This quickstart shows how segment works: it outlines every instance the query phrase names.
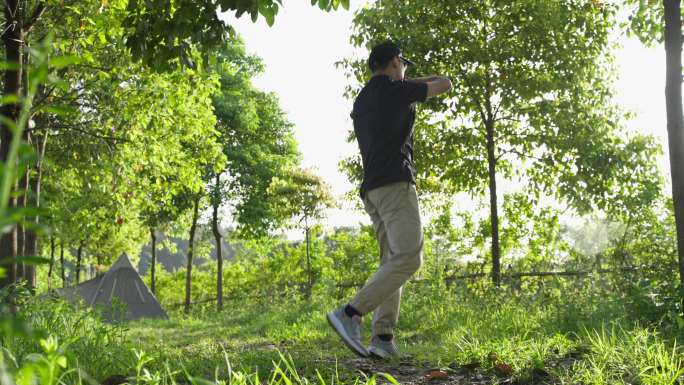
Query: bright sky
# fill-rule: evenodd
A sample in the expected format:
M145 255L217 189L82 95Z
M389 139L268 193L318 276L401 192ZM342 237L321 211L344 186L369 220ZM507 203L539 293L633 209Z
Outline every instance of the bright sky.
M365 1L352 0L350 10L340 10L326 13L302 0L286 2L277 15L274 27L268 27L262 17L254 24L247 15L237 20L226 14L226 18L244 38L248 51L256 54L264 60L266 72L254 81L255 85L264 90L275 92L294 127L300 149L303 154L303 167L313 167L329 183L337 197L355 188L338 169L339 161L358 151L355 143L347 143L345 139L352 124L349 114L352 102L343 97L344 88L349 82L342 70L334 67L336 61L354 55L365 58L367 53L352 47L348 40L353 14ZM655 135L663 145L664 153L660 163L669 181L669 170L664 91L665 69L665 53L663 47L645 48L638 40L621 37L623 47L617 54L619 77L617 85L617 101L622 107L634 112L637 116L628 124L635 130ZM370 222L365 213L347 208L329 211L327 221L330 226L366 224Z

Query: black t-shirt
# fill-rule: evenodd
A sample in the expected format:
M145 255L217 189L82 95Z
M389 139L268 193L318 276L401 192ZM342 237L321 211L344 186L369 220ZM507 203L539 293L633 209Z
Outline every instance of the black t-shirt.
M415 182L415 165L413 161L413 126L415 119L415 103L426 101L428 84L401 80L393 81L388 75L377 75L372 77L360 92L355 100L351 116L354 123L354 129L361 154L364 174L360 192L362 198L367 191L392 183L404 181Z

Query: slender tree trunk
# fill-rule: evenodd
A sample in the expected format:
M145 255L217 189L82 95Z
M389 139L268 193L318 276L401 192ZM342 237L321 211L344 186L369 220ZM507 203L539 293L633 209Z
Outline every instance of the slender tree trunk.
M11 231L13 235L11 239L11 255L16 256L21 256L19 247L21 226L18 224L16 224ZM14 283L22 279L23 279L23 264L19 263L12 264L14 271ZM12 207L16 208L20 202L18 196L10 199L11 208ZM14 184L14 192L18 191L19 187L19 181L17 180ZM18 160L14 166L18 168Z
M20 96L22 85L22 57L23 27L19 0L5 0L4 7L5 25L9 27L2 35L5 51L5 62L17 64L4 70L4 84L3 95L13 95ZM10 231L3 235L0 241L0 259L7 259L17 256L17 238L16 226ZM7 164L12 135L12 131L8 124L1 124L0 129L0 162ZM3 116L15 123L18 119L20 107L19 103L8 103L2 107L1 111ZM13 263L8 265L7 278L2 282L3 286L17 282L17 265ZM16 207L16 198L10 197L8 204L9 208Z
M13 248L12 246L16 238L16 228L14 225L8 232L0 236L0 259L9 259L14 257ZM10 263L6 265L6 277L0 280L1 284L0 287L5 287L17 281L17 263ZM12 200L15 198L10 198L8 206L12 207Z
M667 122L672 184L672 193L676 226L680 284L684 285L684 122L682 108L682 29L680 12L681 7L680 0L664 0L665 22L666 77L666 100Z
M67 284L65 272L64 249L64 242L61 238L60 241L60 266L61 270L62 288L67 287Z
M215 240L215 244L217 256L217 309L222 311L223 301L222 288L223 284L222 279L223 270L222 247L221 241L222 237L219 231L218 222L218 205L214 204L213 210L212 221L212 229L214 236Z
M156 286L155 282L156 282L155 276L156 262L156 236L154 228L151 227L150 230L152 246L151 254L152 258L151 263L151 290L154 295L156 295Z
M496 163L494 135L494 123L490 118L485 121L487 141L487 153L489 181L490 205L490 214L492 234L491 252L492 254L492 280L495 286L499 286L501 278L500 269L500 255L498 205L496 179Z
M80 281L80 275L82 260L82 252L84 244L84 240L81 240L78 247L77 252L76 270L75 273L76 279L76 283L77 285Z
M27 167L26 171L22 175L18 183L18 187L17 191L21 193L17 200L17 206L25 208L28 206L29 183L29 176L30 168ZM27 256L26 243L26 230L22 223L16 224L17 230L17 256ZM17 266L17 280L28 281L27 272L28 265L18 261ZM28 138L25 134L24 138L25 142ZM22 216L22 220L26 221L26 218Z
M34 173L33 169L34 165L26 165L24 189L23 200L23 207L27 208L32 206L36 207L32 198L35 198L35 188L32 182ZM28 256L37 256L35 245L36 234L30 227L22 226L22 233L21 255ZM27 87L29 83L30 59L27 48L22 51L24 67L23 74L23 83L22 92L24 97L27 97ZM28 286L32 288L36 288L36 272L34 264L24 264L24 278L27 282ZM25 143L32 144L33 140L30 130L24 130L23 137ZM30 223L36 220L34 217L24 217L25 223ZM25 33L25 38L28 36Z
M217 309L222 311L223 303L223 297L222 293L223 281L223 266L221 236L218 223L218 212L220 200L218 197L214 197L212 204L213 211L212 212L212 229L215 240L215 244L217 259L217 288L216 286L217 294ZM220 174L217 174L215 178L215 187L218 192L220 181Z
M189 313L191 304L191 294L192 272L192 261L194 249L194 240L196 228L198 217L199 205L201 197L201 193L198 193L195 198L194 202L192 222L190 230L189 239L189 243L187 255L186 289L185 301L185 305L184 310L186 314Z
M46 130L44 134L36 137L36 151L38 154L38 159L35 168L35 172L29 173L29 184L31 191L28 202L35 208L40 208L42 169L48 134ZM31 229L25 229L25 246L26 254L30 256L38 256L38 238L36 232ZM27 281L31 287L36 287L36 265L27 265L25 272ZM37 226L40 222L40 217L36 216L30 219L32 223Z
M306 293L306 299L310 299L312 291L312 283L313 279L312 276L312 272L310 252L310 229L307 222L305 229L306 247L307 265L307 269L308 281Z
M51 290L52 288L52 276L54 268L55 252L55 243L54 236L50 236L50 257L51 255L48 273L48 289Z
M17 251L16 255L21 257L22 256L26 256L24 249L24 237L25 233L24 228L19 222L16 227L17 238L16 236ZM16 271L17 281L24 281L26 277L25 276L25 264L22 262L16 262ZM17 200L20 207L24 206L24 198L20 196Z

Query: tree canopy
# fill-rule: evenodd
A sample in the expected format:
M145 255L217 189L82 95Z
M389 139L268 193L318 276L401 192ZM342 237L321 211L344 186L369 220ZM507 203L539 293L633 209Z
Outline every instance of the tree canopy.
M502 180L519 180L530 202L536 203L544 196L554 197L582 213L595 209L630 215L638 205L648 205L659 194L661 181L654 161L659 150L652 137L627 133L624 127L624 114L613 102L611 57L608 35L614 23L615 8L603 3L563 1L556 2L524 1L443 2L431 0L406 2L380 1L356 13L351 41L356 45L368 48L385 39L393 39L401 44L403 52L414 60L423 75L438 74L453 78L454 88L446 97L429 99L419 116L416 131L416 158L419 169L418 184L423 191L467 192L475 196L489 195L494 280L499 274L499 187ZM363 85L367 76L364 62L347 60L340 63ZM359 162L352 159L344 164L350 175L359 178ZM350 97L359 86L349 88Z

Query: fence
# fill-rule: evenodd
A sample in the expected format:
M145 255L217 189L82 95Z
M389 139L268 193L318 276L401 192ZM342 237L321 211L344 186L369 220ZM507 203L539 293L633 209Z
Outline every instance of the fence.
M635 271L650 267L651 266L629 266L616 269L577 270L573 271L540 271L509 273L502 273L501 276L502 281L512 278L535 277L547 277L551 276L568 277L586 276L593 274L624 273L624 272ZM491 277L491 273L480 272L453 276L448 276L444 278L445 282L450 283L454 281L466 279L475 279L487 277ZM363 286L363 283L342 283L335 286L342 289L345 288L359 287ZM422 279L409 280L409 283L418 284L430 282L430 280Z
M501 278L502 282L512 278L537 277L577 277L588 276L594 274L607 274L620 273L643 270L657 267L644 265L642 266L627 266L615 269L578 270L562 271L538 271L510 273L502 273ZM460 280L469 279L477 279L491 277L491 273L481 272L444 277L445 282L450 283ZM353 288L358 288L363 287L364 283L353 282L355 283L341 283L335 286L340 289ZM217 298L213 297L190 302L193 305L215 302ZM431 282L427 279L414 279L409 281L411 284L421 284ZM167 305L170 308L178 308L184 306L184 302ZM239 296L224 296L224 300L234 299Z

